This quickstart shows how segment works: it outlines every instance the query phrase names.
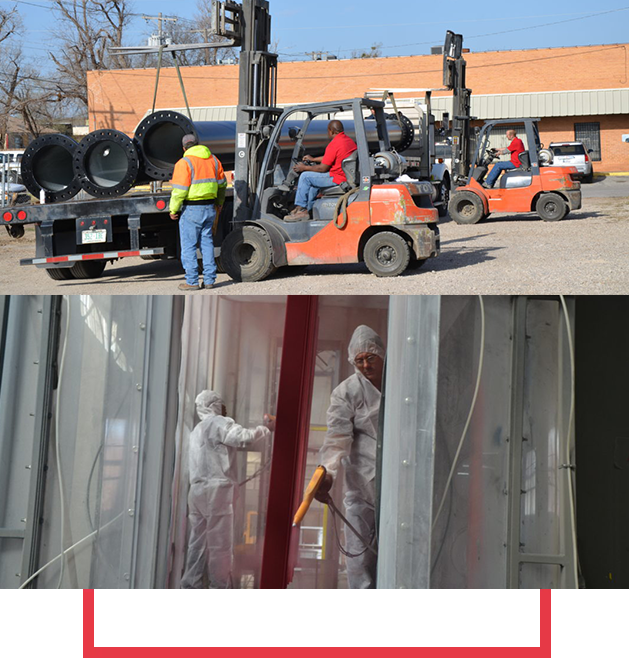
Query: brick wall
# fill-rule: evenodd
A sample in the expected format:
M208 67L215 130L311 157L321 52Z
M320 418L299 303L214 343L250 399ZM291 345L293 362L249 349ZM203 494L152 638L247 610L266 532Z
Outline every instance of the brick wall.
M467 84L475 94L495 94L592 89L629 88L628 53L629 43L598 46L475 53L465 54L468 63ZM438 88L442 86L442 56L427 56L280 63L278 67L278 103L316 102L362 96L367 90L375 88ZM90 129L112 127L131 135L141 118L152 106L155 78L155 69L96 71L88 72L88 90ZM238 65L228 66L183 68L182 73L190 106L236 105L238 90ZM601 117L601 137L604 161L598 164L598 171L624 166L628 171L626 147L615 134L629 133L629 115ZM162 69L156 108L184 107L183 98L174 69ZM554 131L568 131L575 121L591 121L597 118L545 119ZM417 92L395 95L401 97L417 97Z
M606 116L570 117L560 117L543 119L540 123L540 136L542 141L546 146L553 141L575 141L575 135L574 124L584 122L600 122L601 161L593 161L594 172L629 172L629 143L622 143L621 136L629 132L629 115L608 115Z

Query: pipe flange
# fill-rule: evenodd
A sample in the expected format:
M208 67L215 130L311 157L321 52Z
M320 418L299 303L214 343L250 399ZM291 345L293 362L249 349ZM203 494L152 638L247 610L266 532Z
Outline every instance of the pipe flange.
M62 134L40 135L28 145L23 154L21 164L21 172L23 184L32 195L39 199L40 193L43 189L46 196L46 202L51 203L69 200L77 194L81 189L78 177L75 176L72 162L77 143L74 139Z
M399 113L400 122L399 123L401 130L401 135L400 139L397 143L392 145L398 152L402 152L409 148L412 144L414 139L414 126L410 119L403 114ZM397 123L397 116L396 121Z
M151 180L171 180L175 164L182 156L181 138L186 134L197 134L194 124L188 117L174 111L160 110L145 117L139 124L135 131L134 140L142 159L142 165L143 173Z
M73 161L74 170L82 188L89 194L95 197L113 197L122 195L129 191L137 182L141 166L140 156L134 141L124 133L111 129L100 129L90 133L83 138L75 150Z

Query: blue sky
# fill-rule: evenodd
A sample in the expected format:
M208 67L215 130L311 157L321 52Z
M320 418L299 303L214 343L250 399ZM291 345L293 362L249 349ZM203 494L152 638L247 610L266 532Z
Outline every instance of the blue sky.
M336 0L320 0L316 2L299 2L295 0L270 0L273 35L283 59L305 59L309 51L327 51L341 57L348 57L352 50L368 49L375 43L382 44L382 55L394 56L430 53L430 45L442 45L446 28L463 33L466 47L474 51L501 50L629 42L629 5L626 1L594 3L589 0L574 0L570 3L559 3L537 0L530 0L526 3L494 2L480 8L473 2L408 2L405 7L388 10L388 3L374 0L341 3ZM55 12L45 8L51 0L19 0L17 4L24 20L24 54L30 58L45 57L51 41ZM133 0L133 9L137 15L162 13L191 19L196 10L196 0ZM128 33L129 45L144 44L148 33L156 27L137 17ZM5 8L14 4L3 0L0 4Z

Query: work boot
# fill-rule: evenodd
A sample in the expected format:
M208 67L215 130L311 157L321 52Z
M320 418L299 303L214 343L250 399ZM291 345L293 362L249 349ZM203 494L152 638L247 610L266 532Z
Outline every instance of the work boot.
M206 290L208 290L214 288L215 284L214 283L208 284L203 283L200 287Z
M310 217L309 213L307 209L302 207L296 206L289 214L284 217L285 221L293 222L294 221L300 221L304 219L309 219Z
M185 283L182 283L178 285L179 290L186 291L194 291L199 290L202 288L201 287L198 283L196 286Z

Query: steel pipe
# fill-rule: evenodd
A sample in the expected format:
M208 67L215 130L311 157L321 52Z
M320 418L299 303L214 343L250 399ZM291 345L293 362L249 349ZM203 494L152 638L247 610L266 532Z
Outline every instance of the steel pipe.
M144 172L149 178L157 180L167 180L171 178L175 163L182 157L181 139L186 134L192 133L197 135L200 144L206 145L220 160L225 170L234 169L234 158L236 131L236 121L193 122L182 114L170 111L158 111L144 118L135 132L135 141L143 157ZM413 124L404 116L401 127L396 121L386 121L391 145L400 152L411 146L414 136ZM327 126L329 121L315 120L310 123L303 143L307 149L323 151L328 143ZM291 128L300 129L304 120L288 121L284 124L280 145L284 157L289 158L295 143L289 133ZM365 120L365 126L370 147L379 151L377 128L375 121ZM343 120L343 124L348 135L354 138L354 121Z
M140 156L135 143L124 133L110 129L101 129L90 133L83 138L75 150L73 160L75 172L77 173L81 187L89 194L96 197L106 197L123 195L135 185L146 181L138 179L141 168Z
M78 142L63 134L41 135L31 142L25 150L21 162L21 173L23 182L28 191L34 196L39 198L40 192L44 190L47 202L67 201L78 193L81 188L78 177L73 166L73 158Z

